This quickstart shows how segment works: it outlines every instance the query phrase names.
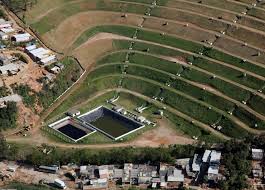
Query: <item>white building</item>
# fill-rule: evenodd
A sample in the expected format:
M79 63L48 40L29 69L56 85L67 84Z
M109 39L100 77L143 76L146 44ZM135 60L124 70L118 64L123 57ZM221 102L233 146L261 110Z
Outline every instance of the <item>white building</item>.
M221 156L221 152L219 152L214 150L212 151L211 152L210 159L210 163L213 164L220 164Z
M7 28L12 27L13 23L11 21L7 21L1 18L0 21L0 28Z
M60 188L65 189L66 189L66 185L65 184L62 180L58 179L55 179L54 182L54 184Z
M1 31L7 34L9 34L15 32L15 28L14 30L12 27L8 27L6 28L1 28Z
M193 160L192 167L192 171L195 172L199 172L200 170L201 161L200 160L198 157L200 155L196 154L195 153Z
M56 55L51 55L49 56L44 58L40 60L40 63L44 65L55 62L56 60L57 62Z
M204 163L211 161L210 160L210 158L211 150L205 150L202 160Z
M13 35L11 39L14 41L19 43L20 42L26 42L31 40L31 35L28 33L24 33L22 34L17 34Z
M167 181L170 182L184 182L184 174L183 176L182 171L173 167L168 169L167 177Z
M35 44L33 45L28 46L24 49L28 52L29 52L37 48Z
M254 149L253 147L252 152L252 159L255 160L262 160L264 155L264 153L263 149Z
M219 165L210 165L208 169L208 180L215 180L216 181L218 179L219 175Z

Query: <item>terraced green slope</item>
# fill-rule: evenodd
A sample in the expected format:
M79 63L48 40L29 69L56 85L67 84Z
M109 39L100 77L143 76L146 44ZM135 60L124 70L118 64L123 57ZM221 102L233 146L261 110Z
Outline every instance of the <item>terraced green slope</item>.
M202 4L192 0L124 0L120 1L112 0L70 1L56 0L55 6L48 4L46 12L42 10L40 15L36 14L41 4L36 4L30 11L25 14L27 23L46 40L53 44L47 35L64 35L58 32L68 23L83 21L87 13L95 14L102 13L117 15L114 23L110 20L101 23L91 24L84 22L74 30L80 29L70 43L65 46L76 55L83 48L93 48L93 46L84 46L90 39L95 37L99 34L111 34L126 38L112 41L112 51L106 52L97 58L93 63L95 67L89 73L79 88L61 105L56 109L55 113L64 112L72 106L77 105L95 94L108 89L115 91L122 90L135 96L140 95L154 104L169 107L168 114L177 127L186 134L193 136L197 131L199 138L203 139L210 134L222 138L243 138L250 134L258 134L265 129L265 96L264 92L265 84L265 16L265 10L258 2L257 7L251 7L251 3L247 1L240 3L235 1L213 0L204 0ZM144 18L137 24L126 24L127 20L140 19L139 15Z

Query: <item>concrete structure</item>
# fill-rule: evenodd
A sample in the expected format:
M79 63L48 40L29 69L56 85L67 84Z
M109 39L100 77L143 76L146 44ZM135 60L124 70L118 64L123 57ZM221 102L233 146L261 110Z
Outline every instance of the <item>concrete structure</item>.
M134 120L129 117L125 116L118 112L110 109L104 106L100 106L98 107L79 116L78 115L78 119L79 119L87 125L91 127L109 137L114 140L118 140L123 138L124 137L141 129L145 127L145 125ZM120 118L127 120L127 122L130 122L138 126L136 128L131 130L124 134L122 134L119 136L113 136L107 132L106 132L98 127L95 126L89 123L98 119L99 119L104 116L105 113L104 112L110 113L115 115L115 118L119 117ZM117 110L122 110L123 108L121 109L118 107L114 109L116 109Z
M94 129L87 125L83 123L81 123L75 120L68 116L64 118L53 123L49 125L48 126L69 139L74 142L77 142L86 137L96 132ZM84 135L77 139L75 139L64 133L60 131L60 127L61 128L68 125L71 125L73 127L81 130L87 134L84 134ZM74 134L76 133L71 133Z

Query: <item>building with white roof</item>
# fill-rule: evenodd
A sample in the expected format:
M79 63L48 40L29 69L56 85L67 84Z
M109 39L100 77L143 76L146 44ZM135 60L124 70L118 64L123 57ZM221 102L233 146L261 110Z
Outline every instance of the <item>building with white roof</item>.
M101 179L106 178L110 177L109 176L108 170L108 166L106 165L101 165L103 166L99 166L98 171L99 169L99 176Z
M210 161L210 158L211 150L205 150L204 155L203 153L202 161L205 163Z
M18 64L11 63L3 66L0 66L0 74L5 75L11 74L13 75L17 73L18 71L19 73L20 67Z
M0 21L0 28L5 28L12 27L13 23L10 21L6 21L6 20L1 18Z
M195 154L193 160L192 167L192 171L197 172L201 171L200 170L201 160L199 159L199 155L197 154Z
M7 34L9 34L15 32L15 28L14 30L12 27L8 27L6 28L1 28L1 31Z
M208 169L208 180L212 180L216 181L218 179L219 175L219 165L210 165Z
M26 42L31 40L31 35L28 33L23 33L21 34L17 34L13 35L11 39L14 41L19 43L20 42Z
M57 61L56 55L51 55L47 57L40 60L40 63L44 65L55 62L56 61Z
M219 152L214 150L212 151L211 152L210 159L210 163L213 164L220 164L221 156L221 152Z
M250 151L252 151L252 159L255 160L262 160L264 155L264 153L263 149L256 149L254 148Z
M167 181L170 182L184 182L184 174L183 176L182 171L173 167L171 167L168 169L167 176Z
M52 54L53 53L49 50L42 47L38 48L37 49L35 45L33 45L26 48L26 49L32 58L36 60L36 61L40 61L41 64L45 65L56 61L57 59L56 60L56 55Z
M29 52L36 49L37 48L35 44L33 45L32 45L25 47L25 50Z

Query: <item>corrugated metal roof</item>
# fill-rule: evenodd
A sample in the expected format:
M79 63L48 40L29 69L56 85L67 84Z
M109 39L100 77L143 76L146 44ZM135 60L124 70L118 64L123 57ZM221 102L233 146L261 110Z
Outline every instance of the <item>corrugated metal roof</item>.
M202 160L204 162L208 162L210 157L211 151L212 150L205 150Z
M46 63L47 63L56 59L56 56L54 55L52 55L43 59L41 59L41 63L45 64Z
M220 162L221 156L221 152L220 152L213 150L211 153L210 163L211 162Z

